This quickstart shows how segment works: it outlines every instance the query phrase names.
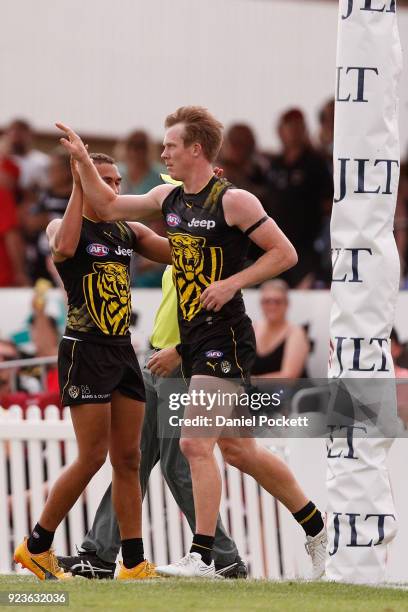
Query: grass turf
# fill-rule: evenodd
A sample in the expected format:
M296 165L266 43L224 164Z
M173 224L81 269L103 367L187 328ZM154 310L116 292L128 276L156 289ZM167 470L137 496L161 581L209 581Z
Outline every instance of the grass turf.
M162 579L140 582L94 581L78 578L65 583L41 582L33 577L10 575L0 575L0 592L9 591L28 591L32 592L57 591L65 591L69 593L69 606L35 605L33 609L56 610L72 609L78 611L92 609L109 610L135 610L139 612L164 611L179 612L196 611L249 612L260 610L275 612L391 612L408 611L408 591L403 589L366 587L326 583L278 582L247 580L236 581L232 580L219 581L172 579ZM0 609L10 610L9 606L5 607Z

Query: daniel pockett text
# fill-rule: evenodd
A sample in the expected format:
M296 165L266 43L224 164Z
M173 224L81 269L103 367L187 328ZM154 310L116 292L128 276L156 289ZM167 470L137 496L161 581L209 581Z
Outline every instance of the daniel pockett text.
M226 392L222 391L210 392L202 390L193 390L188 393L170 393L169 398L169 409L175 412L180 410L181 414L171 414L168 419L170 427L197 428L226 428L287 427L308 427L308 418L305 416L287 417L280 414L266 414L262 412L269 410L273 411L281 405L281 396L283 391L271 394L258 392L246 393ZM255 414L261 410L262 414ZM183 412L188 407L187 413Z

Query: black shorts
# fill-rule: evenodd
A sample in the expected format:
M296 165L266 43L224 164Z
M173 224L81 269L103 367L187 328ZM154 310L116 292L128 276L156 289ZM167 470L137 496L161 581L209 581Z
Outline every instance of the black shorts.
M189 378L194 375L203 375L221 378L236 378L248 383L256 354L256 340L251 320L246 315L236 322L232 323L225 320L218 320L211 330L206 328L202 337L188 344L182 344L182 366L184 378Z
M145 401L145 391L140 367L133 348L130 342L123 344L102 344L86 341L63 338L59 346L58 363L59 384L61 393L61 401L63 406L69 406L94 403L110 403L113 391L117 390L125 396L143 402Z

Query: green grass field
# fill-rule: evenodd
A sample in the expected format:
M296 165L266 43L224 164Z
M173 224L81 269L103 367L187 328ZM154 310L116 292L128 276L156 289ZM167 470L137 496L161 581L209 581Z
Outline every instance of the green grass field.
M111 610L129 610L141 612L159 611L182 612L192 611L249 612L256 610L276 612L390 612L408 611L408 591L403 589L377 588L321 583L278 582L248 580L244 581L225 580L221 581L159 579L152 582L141 582L93 581L77 578L67 583L44 583L30 577L0 575L0 592L9 591L68 591L70 599L68 608L77 611L90 609ZM66 606L36 606L29 609L54 610L65 610ZM11 610L9 606L0 609Z

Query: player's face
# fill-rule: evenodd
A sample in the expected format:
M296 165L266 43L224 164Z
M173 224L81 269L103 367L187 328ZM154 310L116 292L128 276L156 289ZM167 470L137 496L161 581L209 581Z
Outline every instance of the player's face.
M95 166L99 174L105 183L113 190L116 195L120 195L120 189L122 178L120 174L116 165L112 164L105 163L99 164L98 162Z
M186 179L193 164L197 158L195 154L196 144L193 144L186 147L183 140L184 124L176 124L166 131L163 143L164 148L161 156L167 168L169 174L173 179L182 181Z

